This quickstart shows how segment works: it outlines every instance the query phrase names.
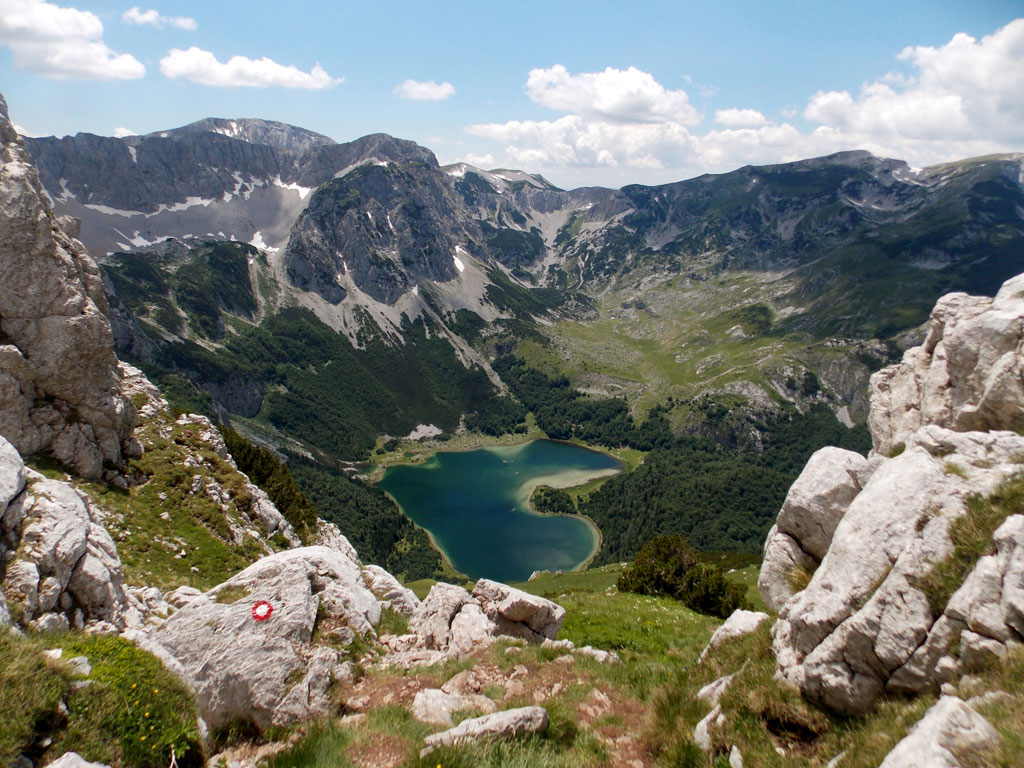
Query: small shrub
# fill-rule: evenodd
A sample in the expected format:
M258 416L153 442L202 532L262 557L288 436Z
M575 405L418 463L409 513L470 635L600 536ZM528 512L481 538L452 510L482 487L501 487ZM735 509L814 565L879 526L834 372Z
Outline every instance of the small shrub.
M697 552L679 535L659 535L648 541L641 549L633 563L623 570L618 580L619 590L651 595L666 595L679 600L694 610L724 618L737 609L748 607L743 586L730 581L719 568L702 560Z
M901 442L892 447L888 455L889 458L894 458L900 455L904 452L906 447L905 443Z

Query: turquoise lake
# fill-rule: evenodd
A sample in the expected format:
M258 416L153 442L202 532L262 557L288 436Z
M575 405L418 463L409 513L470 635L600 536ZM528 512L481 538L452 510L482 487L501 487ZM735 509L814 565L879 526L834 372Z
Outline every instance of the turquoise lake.
M444 552L455 569L474 579L484 577L502 581L524 581L536 570L573 570L591 557L598 542L596 531L585 521L569 516L543 516L529 513L529 496L537 485L568 487L620 471L621 464L613 457L570 444L546 440L539 440L513 447L496 447L464 452L438 452L422 465L389 467L378 486L390 494L409 518L430 533L436 546Z

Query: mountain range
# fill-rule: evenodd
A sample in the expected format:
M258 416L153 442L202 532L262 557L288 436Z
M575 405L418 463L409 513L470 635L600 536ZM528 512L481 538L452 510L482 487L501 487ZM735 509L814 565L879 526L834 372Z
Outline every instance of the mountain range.
M402 435L423 423L454 430L462 413L486 406L507 390L489 364L496 354L515 351L540 366L565 373L585 393L626 397L637 417L670 398L683 402L705 395L757 412L824 401L845 423L864 422L867 375L900 353L939 295L956 289L988 294L1024 267L1024 166L1021 155L992 156L923 169L858 151L775 166L754 167L657 186L561 190L536 173L439 164L428 148L378 133L345 144L294 126L256 119L209 119L144 136L25 138L56 213L81 219L79 237L104 267L119 351L134 361L180 375L212 397L212 408L281 429L270 376L249 358L225 369L207 353L248 346L251 335L327 329L344 333L366 382L383 377L371 358L402 358L422 373L416 407L380 403L393 417L370 414L347 458L365 455L374 434ZM683 404L669 413L675 431L701 430L700 417ZM316 378L316 361L288 352ZM398 396L397 383L384 378L382 395ZM794 386L811 375L816 386Z

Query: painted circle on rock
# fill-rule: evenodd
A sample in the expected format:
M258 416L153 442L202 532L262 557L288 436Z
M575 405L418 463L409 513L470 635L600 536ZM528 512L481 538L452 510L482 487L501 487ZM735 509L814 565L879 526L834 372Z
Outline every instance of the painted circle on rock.
M252 616L255 621L263 621L269 619L274 609L272 605L266 601L262 600L255 603L252 608Z

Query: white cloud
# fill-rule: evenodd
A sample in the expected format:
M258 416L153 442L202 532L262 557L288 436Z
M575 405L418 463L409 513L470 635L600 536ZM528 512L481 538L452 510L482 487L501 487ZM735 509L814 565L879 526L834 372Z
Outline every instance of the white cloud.
M493 168L495 165L495 158L490 154L479 155L472 153L468 153L456 162L464 162L475 167L485 169Z
M314 90L329 88L342 82L344 78L333 78L317 63L308 73L290 65L282 65L269 58L251 59L241 56L234 56L222 64L212 53L193 46L187 50L173 49L160 61L160 70L167 78L182 78L195 83L217 87L279 87Z
M68 7L62 7L40 0L0 0L0 43L11 48L14 64L18 69L57 79L134 79L144 77L145 66L130 54L117 54L103 42L103 24L95 14Z
M133 25L147 25L159 28L166 26L171 26L192 31L196 30L198 25L195 19L190 17L170 17L164 16L154 9L142 11L139 6L134 6L123 13L122 20L126 23Z
M14 129L19 136L28 137L38 137L43 135L36 133L30 131L22 126L18 124L12 124Z
M768 120L761 112L753 109L742 109L730 108L732 109L717 110L715 113L715 121L720 124L730 127L757 127L767 124Z
M128 128L119 126L114 128L113 132L113 136L117 138L123 138L129 136L137 135L136 132Z
M603 72L572 74L561 64L547 69L538 68L530 71L525 89L533 101L555 110L577 114L588 118L627 123L677 122L692 125L701 119L684 90L667 90L649 74L633 67L623 70L608 67Z
M455 88L450 82L418 81L409 79L394 87L394 94L403 98L417 100L446 100L455 94Z
M775 123L755 109L733 108L715 111L716 128L694 129L698 116L684 91L668 91L649 74L634 68L573 75L561 66L530 71L525 91L537 103L564 113L551 120L468 125L467 132L503 143L505 156L497 160L531 170L562 169L577 182L662 180L711 171L726 171L745 164L785 162L859 147L879 155L900 158L918 166L995 152L1018 152L1024 149L1024 19L1018 19L980 40L960 33L944 45L906 47L898 57L909 65L910 73L888 73L864 84L858 92L822 90L810 96L801 113L808 126L796 125L797 111L783 110L786 122Z

